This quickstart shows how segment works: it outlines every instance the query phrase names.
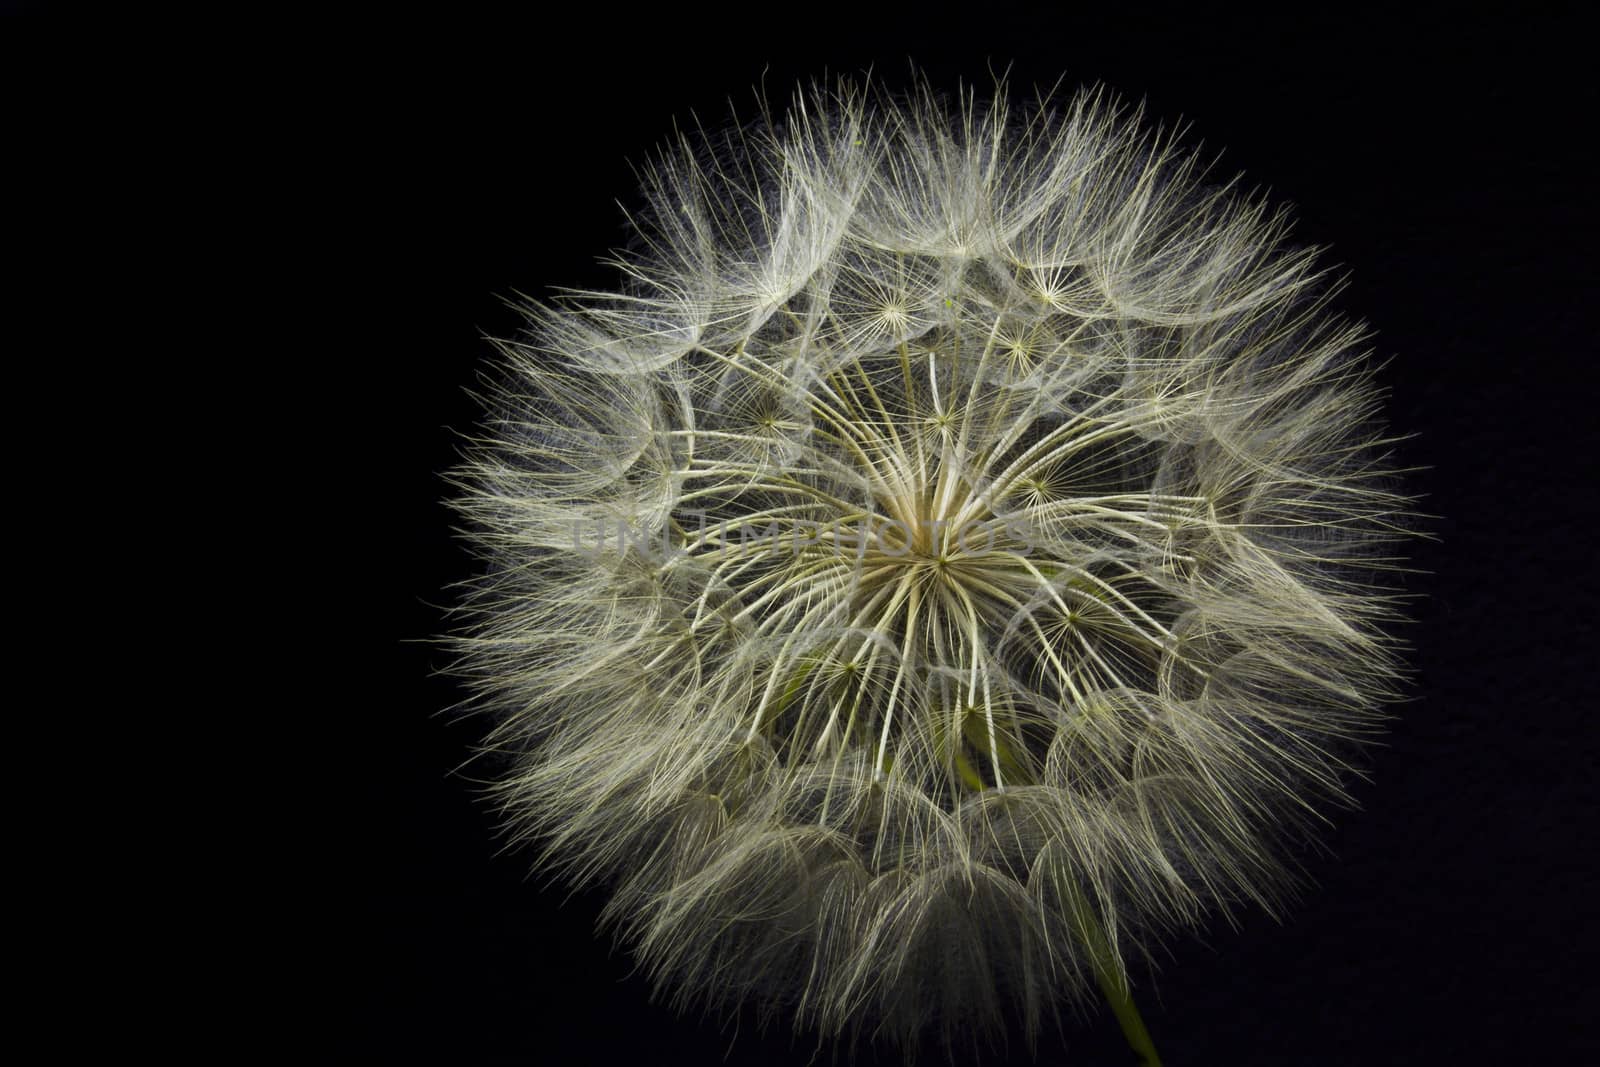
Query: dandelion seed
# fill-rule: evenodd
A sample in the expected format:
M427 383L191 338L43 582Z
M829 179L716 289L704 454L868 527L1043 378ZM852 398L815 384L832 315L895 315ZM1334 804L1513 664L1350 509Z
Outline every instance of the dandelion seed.
M890 99L841 82L726 138L678 145L649 170L637 250L619 261L624 287L529 305L527 336L506 343L485 431L457 473L460 507L488 569L468 595L460 669L498 722L486 745L506 766L497 793L513 837L536 844L546 872L611 889L605 917L679 1006L749 1004L798 1027L915 1041L931 1029L953 1044L1011 1021L1031 1034L1057 1005L1105 993L1138 1049L1154 1057L1129 996L1127 962L1209 912L1251 902L1276 913L1294 881L1285 849L1341 800L1351 758L1378 728L1398 673L1383 575L1407 526L1359 328L1332 314L1311 255L1284 246L1285 220L1229 188L1206 187L1199 165L1098 93L1015 111L1004 100Z

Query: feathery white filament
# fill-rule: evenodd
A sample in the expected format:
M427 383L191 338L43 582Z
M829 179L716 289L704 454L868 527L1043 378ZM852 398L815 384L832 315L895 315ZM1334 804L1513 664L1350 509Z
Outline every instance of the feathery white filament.
M462 668L500 719L488 746L513 758L499 791L512 825L566 878L612 885L611 920L682 1002L753 1002L829 1033L862 1026L909 1039L931 1021L946 1031L1014 1015L1032 1026L1055 998L1094 986L1081 925L1089 914L1117 954L1241 899L1275 908L1289 881L1280 845L1338 798L1349 746L1374 732L1397 671L1382 625L1395 608L1378 579L1404 526L1358 328L1329 315L1309 255L1283 250L1284 219L1226 189L1205 188L1197 163L1095 94L1061 110L870 96L843 82L741 132L681 145L647 173L639 248L620 262L625 288L528 306L528 337L507 344L486 430L457 476L488 571L469 596Z

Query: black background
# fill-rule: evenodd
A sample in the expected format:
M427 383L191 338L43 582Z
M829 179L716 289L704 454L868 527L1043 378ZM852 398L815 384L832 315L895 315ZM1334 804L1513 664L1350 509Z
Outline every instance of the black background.
M1221 155L1219 177L1237 172L1297 213L1296 241L1323 246L1351 275L1337 307L1375 327L1393 427L1417 435L1404 447L1436 541L1415 544L1414 687L1350 812L1304 861L1317 882L1282 925L1254 912L1173 945L1138 999L1167 1064L1600 1062L1596 1039L1594 799L1594 371L1597 314L1593 78L1577 17L1555 9L1481 22L1449 10L1350 17L1336 13L1126 15L979 3L957 9L675 8L644 21L623 10L556 10L516 21L372 12L259 12L229 27L174 23L121 67L191 119L197 147L227 146L202 174L239 192L219 217L268 280L237 286L240 327L286 324L293 339L265 369L282 389L281 433L318 458L300 477L322 519L301 545L329 575L300 614L333 651L297 679L297 719L317 785L313 836L285 856L297 912L294 960L263 963L274 1029L301 1030L308 1059L384 1063L808 1063L813 1043L671 1014L592 927L602 898L539 885L526 855L503 853L472 783L454 774L481 727L443 712L463 695L439 670L447 586L472 570L451 532L443 474L475 412L464 391L490 350L481 337L517 327L501 296L610 282L595 258L626 239L620 202L636 205L633 170L678 123L750 113L756 84L781 101L798 80L871 68L884 83L905 83L909 59L947 91L1008 68L1015 87L1102 83ZM1041 1039L1037 1062L1128 1063L1116 1025L1105 1014ZM991 1062L1030 1062L1021 1045Z

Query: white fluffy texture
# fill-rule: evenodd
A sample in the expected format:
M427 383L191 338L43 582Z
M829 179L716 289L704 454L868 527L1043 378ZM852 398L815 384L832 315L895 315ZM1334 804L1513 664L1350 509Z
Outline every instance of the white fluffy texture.
M499 721L488 748L509 757L498 793L516 836L537 842L546 872L612 888L608 919L678 1003L725 1008L747 1000L803 1028L914 1039L931 1028L950 1041L1007 1022L1028 1031L1167 932L1242 900L1275 909L1291 882L1284 847L1341 798L1348 758L1378 727L1396 675L1383 573L1404 524L1358 327L1332 317L1309 255L1283 250L1284 220L1229 188L1206 187L1195 160L1096 94L1027 107L880 96L841 82L737 132L685 141L648 171L636 249L620 259L624 287L528 307L528 336L507 344L486 427L457 476L487 573L469 595L461 667Z

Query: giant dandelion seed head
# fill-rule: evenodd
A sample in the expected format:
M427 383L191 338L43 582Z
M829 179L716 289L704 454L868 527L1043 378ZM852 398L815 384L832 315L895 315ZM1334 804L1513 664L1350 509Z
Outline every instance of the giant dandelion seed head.
M1243 901L1275 909L1292 881L1286 848L1339 798L1351 755L1376 728L1396 676L1384 574L1407 507L1394 484L1360 328L1332 314L1310 254L1286 249L1284 219L1230 186L1208 185L1197 161L1098 93L1032 104L881 96L840 81L734 132L685 138L644 173L646 201L618 288L529 305L527 335L505 344L484 430L457 474L473 541L488 565L467 599L461 668L498 721L487 748L506 757L497 795L516 837L538 843L544 870L611 889L606 916L677 1003L727 1007L743 1002L822 1034L853 1030L910 1040L931 1026L948 1039L1003 1020L1033 1027L1166 932Z

